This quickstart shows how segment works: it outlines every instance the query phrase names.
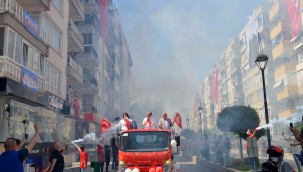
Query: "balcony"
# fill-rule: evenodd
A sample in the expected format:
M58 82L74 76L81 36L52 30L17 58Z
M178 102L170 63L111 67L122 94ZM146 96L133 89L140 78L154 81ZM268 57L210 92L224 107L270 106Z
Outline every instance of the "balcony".
M81 66L72 58L69 56L67 59L67 67L66 71L67 73L67 77L69 84L78 83L83 83L83 70Z
M98 86L96 84L92 83L85 83L81 84L73 85L74 88L78 90L79 93L83 95L84 94L98 94Z
M17 82L21 84L22 84L22 72L21 65L20 65L15 62L11 58L7 57L0 56L0 77L6 77L16 81ZM38 75L38 90L41 92L45 92L44 83L44 78Z
M298 95L298 86L296 85L286 85L282 91L277 94L277 100L279 101L284 99L287 98L293 97Z
M98 55L96 51L93 46L84 46L84 53L80 54L77 55L76 58L80 65L81 63L81 66L99 66Z
M84 9L85 7L85 12L87 12L97 14L99 15L99 5L98 1L100 0L88 0L87 4L86 2Z
M280 112L279 113L279 118L288 119L286 118L292 117L293 114L296 113L296 109L294 108L289 108L284 110Z
M84 6L82 2L79 1L81 0L69 0L69 18L73 20L74 21L84 21Z
M293 45L295 51L298 50L300 50L303 46L303 38L301 34L299 35L293 39L291 41L292 46Z
M277 46L272 49L272 55L274 60L278 58L280 56L286 56L290 55L290 54L292 50L292 49L288 40L282 40Z
M273 20L271 19L278 13L280 9L279 2L275 3L272 7L269 12L269 20Z
M296 64L285 63L283 64L278 68L274 71L275 78L278 80L279 79L285 76L289 73L291 72L291 73L295 71L296 67Z
M40 11L49 10L50 8L50 2L53 0L16 0L22 7L30 11Z
M31 44L36 46L45 56L48 56L48 42L49 42L47 33L43 30L41 26L37 24L34 25L38 27L38 31L36 31L36 30L32 32L28 31L25 27L28 27L25 22L24 17L25 16L23 8L14 0L0 0L0 17L1 25L7 25L14 29L16 31L25 39L31 43Z
M69 20L68 27L68 51L70 52L74 51L75 52L83 52L84 50L83 41L83 37L81 33L76 26L72 20Z

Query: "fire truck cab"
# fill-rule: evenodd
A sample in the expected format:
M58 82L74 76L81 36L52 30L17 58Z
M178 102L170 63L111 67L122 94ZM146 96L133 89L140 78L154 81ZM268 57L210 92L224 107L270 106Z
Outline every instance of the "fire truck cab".
M121 131L118 135L118 139L117 139L119 150L119 156L118 154L119 162L119 172L147 172L152 171L171 172L173 164L173 154L178 154L178 148L180 145L180 138L177 134L170 131L171 130L155 129L136 129L132 130ZM116 143L112 140L112 146ZM116 139L114 136L112 139Z

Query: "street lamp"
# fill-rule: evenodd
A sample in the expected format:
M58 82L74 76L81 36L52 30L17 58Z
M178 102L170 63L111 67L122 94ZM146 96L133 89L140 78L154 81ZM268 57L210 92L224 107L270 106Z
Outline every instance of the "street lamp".
M258 66L262 73L263 88L264 98L264 106L265 112L266 124L269 124L268 110L267 103L266 93L265 82L264 71L267 65L268 60L268 56L264 54L259 54L261 55L258 55L255 61L256 65ZM268 127L267 132L267 137L268 143L268 147L271 146L270 134L270 130Z
M204 108L200 107L198 109L200 116L199 114L200 128L201 136L203 132L202 127L202 118L201 120L202 116L203 109Z
M186 121L187 125L187 129L188 129L189 119L187 117Z

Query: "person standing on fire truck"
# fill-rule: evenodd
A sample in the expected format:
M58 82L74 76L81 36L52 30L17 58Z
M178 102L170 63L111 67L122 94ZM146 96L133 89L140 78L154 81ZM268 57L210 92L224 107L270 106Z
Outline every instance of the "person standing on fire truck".
M167 117L167 113L165 112L163 112L162 117L159 121L159 128L161 129L165 129L170 130L170 129L173 125L172 120Z
M153 123L154 123L151 117L152 117L152 112L148 112L147 114L147 118L146 116L143 120L142 126L143 124L143 128L148 129L152 129L153 127Z

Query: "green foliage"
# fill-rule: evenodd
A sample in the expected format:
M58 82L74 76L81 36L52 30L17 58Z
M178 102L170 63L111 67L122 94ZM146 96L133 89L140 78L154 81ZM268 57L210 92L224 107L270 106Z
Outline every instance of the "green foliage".
M256 110L253 108L249 106L233 106L231 107L227 107L222 110L218 115L217 121L217 125L218 129L224 132L233 132L238 134L241 138L246 139L247 137L247 129L254 129L258 127L260 123L260 119L258 114ZM256 135L257 139L258 139L266 133L266 129L262 129L257 131L256 130Z

